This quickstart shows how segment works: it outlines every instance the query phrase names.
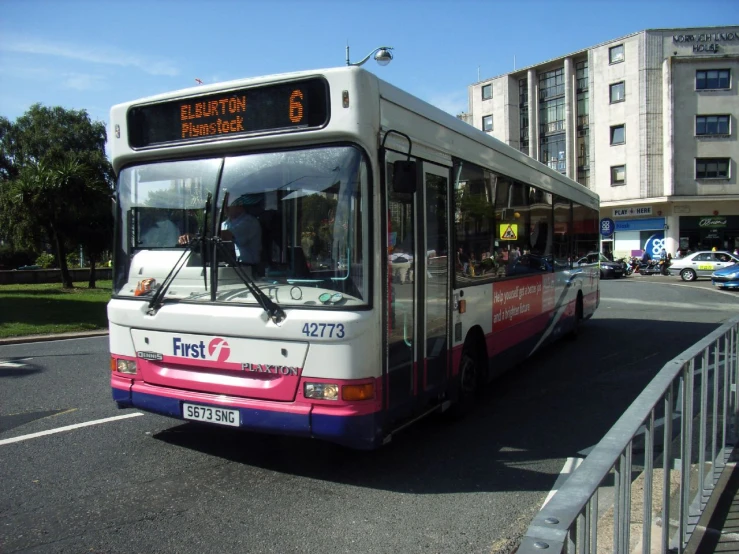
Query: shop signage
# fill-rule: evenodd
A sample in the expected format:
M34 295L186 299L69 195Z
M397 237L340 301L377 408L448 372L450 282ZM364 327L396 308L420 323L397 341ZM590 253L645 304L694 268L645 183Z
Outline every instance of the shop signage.
M652 206L647 206L645 207L641 207L619 208L613 210L613 217L624 217L643 216L652 215Z
M704 217L699 220L699 228L725 228L727 225L727 219L724 217Z
M739 33L735 32L727 33L709 33L697 34L673 35L673 44L682 44L686 43L692 45L692 49L694 53L704 52L709 53L718 53L720 49L720 42L734 42L739 41Z
M601 235L604 237L610 237L613 235L615 228L615 223L612 219L608 218L603 218L600 223L601 229Z
M665 217L661 217L657 218L649 218L615 221L615 231L631 231L664 230L665 222Z

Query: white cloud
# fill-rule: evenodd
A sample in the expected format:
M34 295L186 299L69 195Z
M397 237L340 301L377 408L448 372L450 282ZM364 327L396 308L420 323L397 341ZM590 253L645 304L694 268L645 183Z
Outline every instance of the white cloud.
M76 45L68 43L54 42L35 39L6 37L4 41L0 43L0 50L11 52L62 57L75 60L101 64L136 68L152 75L175 76L179 74L179 70L171 61L163 59L145 58L116 49Z
M68 73L63 75L62 80L62 84L64 87L82 91L89 90L100 90L104 88L104 77L97 75L78 73Z

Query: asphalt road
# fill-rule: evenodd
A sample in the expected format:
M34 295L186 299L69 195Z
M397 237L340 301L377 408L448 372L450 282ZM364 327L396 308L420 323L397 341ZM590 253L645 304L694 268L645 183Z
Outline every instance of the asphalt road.
M578 340L553 345L493 384L484 403L461 422L432 417L396 437L391 445L373 453L355 452L315 441L244 434L116 408L109 393L107 337L0 346L0 552L373 552L456 552L505 553L512 551L554 483L566 458L585 455L664 364L739 311L739 294L716 292L707 281L684 285L678 278L634 276L602 283L602 302L595 318L586 323ZM118 416L133 416L30 438L31 434Z

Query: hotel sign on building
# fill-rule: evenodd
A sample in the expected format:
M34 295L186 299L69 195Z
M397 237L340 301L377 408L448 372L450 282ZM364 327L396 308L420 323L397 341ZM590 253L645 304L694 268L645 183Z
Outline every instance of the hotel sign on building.
M726 43L739 43L739 33L731 32L727 33L715 33L687 34L673 35L672 40L674 44L683 45L691 45L693 53L720 53L721 47L726 45Z

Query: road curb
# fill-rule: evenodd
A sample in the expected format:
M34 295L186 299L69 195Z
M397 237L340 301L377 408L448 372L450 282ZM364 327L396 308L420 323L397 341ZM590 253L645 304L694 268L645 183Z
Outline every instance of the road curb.
M5 345L9 345L31 343L73 339L97 337L108 335L108 329L104 329L102 330L96 330L77 332L50 334L21 336L15 337L0 338L0 346Z

